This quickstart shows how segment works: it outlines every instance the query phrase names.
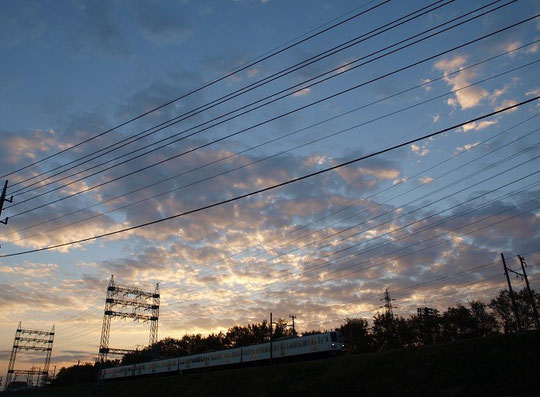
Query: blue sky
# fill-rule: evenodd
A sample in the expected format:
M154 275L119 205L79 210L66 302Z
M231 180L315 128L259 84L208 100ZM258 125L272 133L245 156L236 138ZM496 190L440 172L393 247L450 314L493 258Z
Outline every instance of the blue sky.
M0 174L6 174L102 132L274 51L366 9L372 10L123 127L26 170L8 176L11 185L104 148L114 148L116 142L217 99L430 4L437 9L187 119L54 178L66 180L24 193L15 184L13 207L6 205L3 215L12 218L2 230L0 255L63 243L136 225L223 200L315 171L469 120L539 95L540 23L538 18L414 66L409 65L531 17L540 10L538 1L497 2L353 1L252 1L118 1L4 2L0 23L0 137ZM163 293L159 337L213 332L264 319L270 311L281 318L295 313L300 329L331 328L351 316L370 318L377 312L385 287L392 291L460 272L465 274L396 293L399 314L407 316L424 303L442 309L460 300L488 299L504 286L498 255L505 251L515 267L516 254L524 254L529 264L538 263L539 214L538 105L537 101L380 156L241 201L94 242L0 259L0 372L4 370L16 325L47 329L57 324L53 363L60 365L92 359L97 353L107 279L114 273L118 283L150 289L159 281ZM113 321L110 346L128 348L147 343L148 325ZM382 49L418 34L418 39L502 5L495 11L376 60ZM137 154L156 147L160 139L198 133L119 166L115 157L138 149ZM197 149L151 168L51 205L47 203L190 150ZM207 129L221 116L267 97L272 100L279 91L284 97ZM81 181L74 173L91 166L114 168ZM358 85L362 86L286 116L288 112ZM203 144L243 130L240 134L196 150ZM533 286L538 287L538 270L531 266ZM317 76L327 72L328 80L319 83ZM31 198L56 186L58 191ZM482 10L449 22L483 6ZM495 264L475 271L476 266Z

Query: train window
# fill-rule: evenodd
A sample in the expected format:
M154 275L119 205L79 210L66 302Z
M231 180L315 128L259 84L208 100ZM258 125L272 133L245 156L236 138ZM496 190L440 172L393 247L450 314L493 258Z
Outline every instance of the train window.
M333 333L330 333L332 343L333 342L337 342L337 336L335 332L331 332Z

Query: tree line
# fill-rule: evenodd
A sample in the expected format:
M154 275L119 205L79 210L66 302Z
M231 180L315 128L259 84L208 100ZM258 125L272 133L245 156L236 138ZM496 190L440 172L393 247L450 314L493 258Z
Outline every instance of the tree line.
M507 290L503 290L487 304L481 301L470 301L465 305L460 303L450 307L442 313L424 310L407 318L394 314L391 305L387 305L383 310L374 315L371 327L367 320L362 318L349 318L339 327L335 329L343 334L346 354L354 354L446 342L473 337L483 337L494 334L519 332L510 296ZM250 324L246 326L233 326L225 332L213 333L207 336L198 335L185 335L179 339L167 337L147 347L124 355L122 359L106 362L106 366L132 364L201 353L268 342L270 338L270 324L266 319L259 323ZM88 363L61 369L55 379L54 384L61 385L94 381L99 373L96 365ZM535 329L535 319L527 291L524 289L515 293L518 314L521 321L522 329L526 331ZM288 326L285 319L280 319L272 326L272 337L276 339L297 336L295 330ZM320 330L304 331L302 335L326 332ZM540 306L540 294L532 292L539 308Z

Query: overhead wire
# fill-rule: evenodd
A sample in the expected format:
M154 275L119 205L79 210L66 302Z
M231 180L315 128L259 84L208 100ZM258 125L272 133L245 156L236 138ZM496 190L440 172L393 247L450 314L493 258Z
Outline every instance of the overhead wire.
M401 212L398 218L405 217L419 210L419 208L402 214L401 211L409 205L426 198L431 195L437 193L475 176L492 168L540 146L540 144L536 144L486 166L482 169L476 171L440 188L423 195L393 209L389 210L346 228L320 238L315 241L305 245L299 246L265 259L265 262L271 262L278 258L288 255L294 252L300 251L315 244L353 229L372 221L395 212ZM426 185L418 185L399 194L389 198L380 203L375 204L325 227L331 227L364 213L372 213L377 208L399 197L409 194L413 191ZM525 137L533 133L538 131L539 127L525 135L490 151L481 156L463 164L435 178L434 181L466 167L471 164L509 145L514 144ZM490 180L529 162L533 160L527 160L519 164L497 174L444 197L436 200L428 204L424 204L422 208L429 206L473 187L479 184ZM489 191L478 196L475 199L482 197L501 188L520 181L537 173L538 172L534 172L523 177L517 179L494 190ZM288 245L320 232L321 230L317 229L301 236L287 241ZM360 232L365 233L387 223L385 222ZM329 243L322 247L315 247L318 250L328 247L333 247L335 243ZM261 252L252 256L252 258L258 256L265 252ZM188 294L192 291L188 289L183 292ZM444 212L457 206L453 206L448 209L439 212ZM422 220L429 219L433 214ZM349 239L355 235L344 238Z
M367 40L403 24L450 3L456 0L450 0L442 5L430 8L444 0L440 0L435 3L431 4L359 36L288 67L220 97L210 102L190 110L129 137L123 139L106 148L100 149L71 161L11 185L13 187L73 163L78 162L96 154L102 152L101 154L62 171L58 173L14 191L10 191L10 194L23 194L66 179L66 177L29 190L24 190L43 181L86 163L160 131L208 110L214 107L278 79L337 53ZM260 101L257 101L205 122L182 132L189 131L219 119ZM69 177L103 165L103 163L70 175ZM116 160L136 152L142 148L114 158ZM170 136L153 143L154 144L171 138ZM421 11L425 11L412 18L407 18ZM381 30L396 23L388 29ZM495 0L498 2L503 0Z
M0 258L16 256L31 253L44 251L95 240L138 229L167 221L202 211L246 198L250 196L256 195L325 173L336 169L341 168L378 155L433 137L452 130L467 124L475 122L530 103L538 100L540 96L536 96L531 98L469 120L411 140L362 156L311 173L260 189L231 198L193 209L151 221L142 223L118 230L64 243L28 250L7 254L0 255Z
M492 139L496 137L496 136L492 137L489 139ZM516 139L515 141L509 143L513 143L517 141ZM506 130L504 131L502 132L504 132L508 131ZM498 149L494 149L496 150L500 149L499 147ZM501 133L497 134L498 135ZM494 151L490 152L491 153ZM455 168L454 171L456 170ZM84 318L86 317L81 317ZM481 157L483 157L482 155ZM460 168L459 166L458 168ZM534 116L533 115L533 117L534 117ZM519 124L518 123L518 125L519 125ZM513 127L512 126L512 128L513 128ZM519 139L519 138L518 137L518 139ZM506 145L505 144L505 146L506 146ZM489 153L488 152L488 154L489 154ZM465 165L466 165L466 164L465 163ZM65 330L65 329L64 328L64 330Z
M109 129L62 150L8 173L0 176L0 178L4 178L57 156L93 140L109 133L159 110L191 95L211 86L253 66L298 45L322 34L332 29L383 5L391 0L385 0L377 5L365 11L360 12L338 23L306 37L295 43L288 44L283 48L278 47L268 54L264 53L262 57L257 57L253 60L233 70L226 73L218 78L205 83L198 87L189 91L146 112L136 116ZM373 3L373 1L369 1L366 5ZM354 9L359 9L364 6L361 6Z
M427 61L446 53L453 51L457 48L461 48L472 43L490 36L497 32L493 32L489 34L476 39L433 56L424 59L394 71L349 88L316 101L300 107L288 112L256 124L207 143L200 145L175 155L153 163L118 177L110 179L106 181L85 189L24 211L18 213L11 216L12 218L44 207L53 204L89 191L143 171L193 152L242 133L280 118L294 113L358 88L377 80ZM506 27L497 31L500 32L533 19L529 18L528 19ZM45 192L28 199L29 200L48 193ZM16 205L23 203L24 200L17 203ZM12 207L8 206L6 209Z
M343 133L351 131L357 128L410 109L471 87L484 82L507 74L538 63L540 59L528 63L494 75L487 78L450 91L413 104L406 107L380 116L324 136L278 152L250 162L186 184L178 186L170 190L152 195L107 211L101 212L92 216L30 235L11 242L12 243L18 242L33 237L37 235L41 235L88 220L142 203L203 182L246 168L264 161L306 146ZM6 233L3 237L50 222L50 219L12 232ZM184 172L175 176L184 175L194 171L205 167L209 164L215 164L223 159L219 159ZM132 193L133 191L103 201L99 203L85 208L86 209L120 198ZM71 214L77 213L83 210L77 210L66 215L57 216L53 220L60 219ZM284 136L288 136L300 130L295 131L271 140L276 141ZM237 153L226 156L227 159L237 155ZM253 147L240 151L243 153L254 148ZM268 142L257 145L258 148ZM162 183L162 180L151 185ZM139 191L145 188L134 189ZM387 97L375 102L387 99ZM165 180L175 178L171 177ZM311 127L312 125L303 129Z
M271 143L300 132L351 113L358 110L364 109L371 105L385 101L396 96L433 83L448 76L463 72L471 68L504 55L514 52L540 41L539 39L521 46L510 50L484 60L458 69L452 72L444 74L415 86L361 106L327 119L280 136L270 140L191 169L145 186L130 191L99 202L90 206L51 218L47 220L6 233L4 237L69 216L118 199L126 196L160 184L178 177L231 158L267 144ZM138 204L184 188L199 183L221 176L266 160L291 151L345 132L366 124L411 108L459 91L498 77L533 64L539 61L535 61L506 71L458 88L446 93L412 105L395 112L390 113L333 133L325 136L277 153L219 173L176 188L168 191L153 195L125 205L64 225L25 237L26 238L32 237L36 235L49 232L106 214ZM15 241L21 241L21 239Z
M394 71L349 88L295 109L219 138L140 168L136 170L95 185L46 204L48 205L89 191L143 171L222 141L231 137L239 135L281 118L311 107L328 100L352 91L381 79L406 70L440 56L497 34L539 17L540 13L534 16L448 50L437 54ZM265 103L252 108L202 129L186 135L115 164L109 165L103 169L35 195L29 198L18 201L14 204L4 207L8 209L22 204L76 183L154 152L162 148L196 135L214 127L287 97L291 94L287 93L270 100ZM397 52L468 22L488 14L511 4L518 0L512 0L507 3L424 37L381 55L351 67L340 66L308 80L315 80L320 76L332 74L324 78L301 88L311 87L351 71L379 59ZM351 64L410 40L410 37L375 52L347 63ZM164 139L169 139L208 123L214 120L213 119ZM412 36L417 37L438 27L438 26ZM146 148L144 147L126 154L127 155ZM46 205L33 208L27 211L33 211ZM273 94L261 100L268 98L278 94ZM291 90L288 88L279 92ZM100 164L105 165L111 161ZM449 23L445 22L441 26ZM11 216L13 217L21 213ZM95 166L88 169L93 169Z
M352 274L384 265L390 263L388 262L399 260L426 250L439 246L446 241L438 242L430 246L419 249L415 251L411 252L361 268L349 273L340 275L332 279L325 280L325 282L336 280L343 277L348 277ZM476 232L484 230L495 225L503 223L507 221L523 215L540 208L540 206L535 207L518 213L497 221L491 224L473 230L466 233L461 233L460 238ZM449 233L447 232L416 243L393 251L382 256L386 256L414 246L422 244L427 241L428 241ZM511 206L511 207L485 217L480 220L481 221L500 215L510 209L514 209L524 204L524 203L519 203L521 204ZM480 221L476 220L451 231L455 233L455 231L479 222ZM347 267L349 268L357 266L364 263L368 263L370 261L364 261ZM540 197L535 197L535 198L526 202L527 203L535 201ZM273 291L270 293L280 293L277 291ZM238 302L238 297L236 297L236 301ZM221 299L222 304L225 303ZM346 268L339 270L346 270ZM189 306L193 308L193 305Z
M369 240L365 240L335 251L331 251L327 256L316 258L320 260L326 259L332 256L349 250L353 248L357 248L367 243L372 244L376 240L393 234L399 231L406 230L413 225L418 224L443 213L469 203L508 186L540 173L540 171L535 171L524 176L518 179L483 193L477 196L426 216L382 234L371 237ZM472 212L504 199L518 194L533 187L540 185L539 181L526 187L489 201L464 212L451 215L438 223L430 225L416 231L417 234L429 228L435 227L454 219L467 215ZM312 266L298 273L294 274L296 281L286 287L291 288L295 285L306 282L298 278L317 270L333 266L337 263L354 256L360 255L357 251L344 257L336 259L331 262L324 262L320 265ZM440 199L436 200L421 207L399 215L398 218L393 218L389 221L381 223L347 237L342 240L346 240L359 234L364 234L388 223L392 223L399 218L404 217L449 197L456 193L454 193ZM396 238L380 245L371 246L359 252L363 255L409 237L411 235L407 234L399 238ZM277 255L273 258L266 260L266 262L270 262L274 259L306 247L305 246ZM358 225L370 222L375 219L394 211L392 210L366 220ZM335 243L331 243L321 247L317 247L313 250L320 250L324 248L335 248ZM168 303L168 307L186 300L184 300L179 300ZM317 242L341 233L341 231L325 237L318 240ZM279 280L266 285L265 287L283 283ZM227 293L234 292L237 288L228 288ZM463 189L456 194L475 186L476 184ZM491 177L480 182L480 184L492 179ZM310 278L313 279L319 279L318 274ZM189 294L195 291L189 290L183 294ZM326 275L333 273L335 271L326 271ZM281 290L271 292L279 294ZM269 295L266 290L262 295ZM400 207L398 208L404 208L407 204ZM523 165L527 162L525 162L519 165ZM344 269L338 269L339 272Z

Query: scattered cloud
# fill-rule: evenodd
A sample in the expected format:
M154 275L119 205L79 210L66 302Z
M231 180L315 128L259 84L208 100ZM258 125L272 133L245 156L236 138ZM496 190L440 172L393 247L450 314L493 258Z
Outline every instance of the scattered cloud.
M478 141L473 143L464 145L465 146L460 146L456 147L456 149L454 153L454 155L462 152L467 151L479 145L481 143Z
M540 49L540 45L537 43L535 43L527 48L526 52L530 54L533 54L537 53Z
M252 78L260 74L260 69L258 68L252 68L248 70L247 73L248 78Z
M508 54L510 57L514 57L516 55L516 51L514 51L522 45L523 44L519 41L514 41L510 42L504 47L505 51L513 51Z
M474 69L463 70L456 74L448 75L448 74L463 67L467 63L467 58L464 56L456 56L456 57L439 61L434 64L436 69L444 72L447 76L444 78L445 82L451 86L453 90L462 89L456 92L453 97L451 97L447 100L447 104L455 108L459 107L463 110L473 108L480 105L483 99L489 97L489 92L481 87L476 86L460 89L471 84L477 73Z
M169 3L166 5L160 3L144 2L136 4L136 19L140 27L140 31L145 38L152 43L158 46L173 45L178 45L186 41L194 33L194 25L189 19L185 17L186 13L182 8L182 4ZM173 10L169 9L173 6Z
M483 129L487 128L498 123L498 120L481 120L483 121L473 122L469 123L462 126L459 130L462 132L467 132L472 130L475 131L479 131Z
M537 89L534 89L525 93L527 94L525 95L530 96L539 96L540 94L540 88L535 88Z
M426 91L424 92L429 92L434 88L429 84L431 83L431 79L427 78L422 80L421 79L421 84L423 84L423 89Z
M412 144L411 147L411 151L420 156L424 156L430 153L430 151L427 147L428 143L425 143L425 144L421 146L416 144Z
M26 262L19 266L0 266L0 273L4 273L6 275L15 275L25 277L38 278L51 277L58 271L59 266L56 264L32 263Z
M310 93L311 89L308 87L294 92L292 94L293 97L297 97L304 96Z
M517 101L513 100L505 99L507 100L503 100L499 106L494 109L496 110L500 110L514 105L518 103ZM518 107L514 107L514 108L507 110L506 113L512 113L516 111Z

